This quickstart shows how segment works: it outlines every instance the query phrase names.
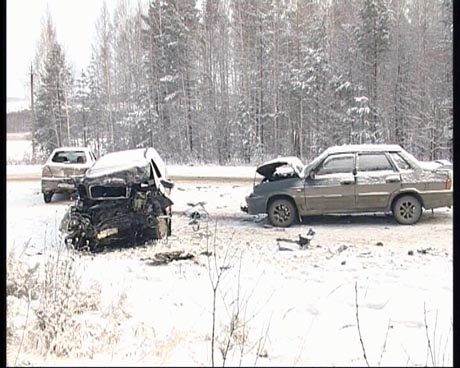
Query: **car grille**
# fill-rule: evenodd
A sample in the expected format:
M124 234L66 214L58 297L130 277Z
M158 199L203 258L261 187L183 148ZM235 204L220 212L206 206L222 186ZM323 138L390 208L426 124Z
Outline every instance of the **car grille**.
M127 198L127 189L126 187L114 186L99 186L95 185L90 187L90 194L93 199L106 199L123 198Z

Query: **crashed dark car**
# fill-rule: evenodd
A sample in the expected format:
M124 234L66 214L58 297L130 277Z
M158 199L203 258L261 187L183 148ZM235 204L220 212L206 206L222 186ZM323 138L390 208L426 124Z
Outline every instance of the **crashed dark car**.
M287 227L304 216L341 213L376 212L391 212L398 223L406 225L415 224L421 218L423 210L451 206L453 202L452 181L452 164L445 160L429 162L421 162L398 145L350 145L330 147L305 167L297 157L282 157L267 162L257 167L257 173L263 177L262 181L254 186L252 193L246 199L247 206L242 207L243 211L253 215L266 213L273 226Z
M160 239L171 235L171 207L173 203L170 198L170 194L173 184L167 177L166 166L156 150L152 148L143 148L110 153L102 157L87 171L83 177L76 180L78 199L68 210L61 222L60 230L64 235L67 244L77 249L84 249L95 251L108 245L133 242L137 244L154 239Z

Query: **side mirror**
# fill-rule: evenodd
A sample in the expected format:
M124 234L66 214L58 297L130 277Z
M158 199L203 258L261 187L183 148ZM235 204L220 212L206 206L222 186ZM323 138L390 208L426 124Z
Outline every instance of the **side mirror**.
M308 178L309 178L313 180L315 179L316 175L315 171L313 170L309 172Z
M355 177L357 174L357 169L355 168L353 168L352 173Z

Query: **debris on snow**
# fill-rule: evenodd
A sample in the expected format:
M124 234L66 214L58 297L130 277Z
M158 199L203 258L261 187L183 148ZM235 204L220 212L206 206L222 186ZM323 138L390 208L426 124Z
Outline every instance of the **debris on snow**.
M153 266L164 265L177 260L187 260L192 259L196 256L190 253L184 253L183 249L178 251L172 251L168 252L156 253L153 257L141 258L141 261L147 261L147 264Z
M277 242L278 248L278 250L281 251L293 251L293 249L289 247L286 247L282 246L278 243Z
M193 226L193 227L195 231L199 230L199 222L202 220L206 220L209 218L209 214L205 208L204 206L207 202L199 202L195 203L187 203L188 207L183 213L191 219L188 224Z
M307 248L310 243L310 242L315 234L315 231L310 228L306 234L307 235L303 236L299 234L299 244L301 248Z
M299 247L304 249L308 247L310 244L311 239L312 239L315 234L315 231L310 228L306 234L304 235L299 234L299 239L297 240L288 239L284 238L277 238L276 241L279 242L283 242L294 243L299 245Z
M267 219L267 215L265 214L261 214L263 215L256 215L254 219L255 224L256 223L260 223L266 220Z
M188 208L184 211L184 214L192 218L204 218L208 216L208 213L204 206L207 203L202 201L195 203L190 203L192 202L187 203Z
M337 250L337 251L335 252L340 253L344 251L350 247L346 245L341 245Z

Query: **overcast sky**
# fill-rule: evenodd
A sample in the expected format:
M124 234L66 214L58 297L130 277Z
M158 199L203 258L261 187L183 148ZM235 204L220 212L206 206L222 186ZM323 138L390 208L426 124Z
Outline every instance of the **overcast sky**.
M41 25L45 14L47 3L56 29L58 40L65 49L67 59L75 68L77 72L89 63L95 26L95 22L99 15L104 0L7 0L7 97L28 98L29 94L29 75L30 65L34 57L41 30ZM117 0L105 0L111 11L118 2Z

